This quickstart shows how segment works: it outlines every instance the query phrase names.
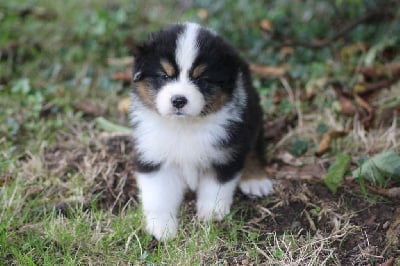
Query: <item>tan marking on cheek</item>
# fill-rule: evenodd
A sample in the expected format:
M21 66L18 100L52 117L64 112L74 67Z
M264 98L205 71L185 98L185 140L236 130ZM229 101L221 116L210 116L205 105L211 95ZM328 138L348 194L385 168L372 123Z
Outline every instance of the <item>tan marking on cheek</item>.
M137 94L144 104L149 107L153 109L155 108L154 97L154 92L153 94L149 83L145 81L140 81L136 83L136 90Z
M165 61L164 59L160 61L162 67L166 74L170 77L174 76L175 72L175 68L166 60Z
M222 108L227 102L229 99L229 98L228 94L222 91L220 91L211 99L211 103L207 105L207 113L216 112Z
M195 68L194 69L192 74L192 78L196 79L197 78L205 71L206 67L206 65L204 64L202 64L200 65Z

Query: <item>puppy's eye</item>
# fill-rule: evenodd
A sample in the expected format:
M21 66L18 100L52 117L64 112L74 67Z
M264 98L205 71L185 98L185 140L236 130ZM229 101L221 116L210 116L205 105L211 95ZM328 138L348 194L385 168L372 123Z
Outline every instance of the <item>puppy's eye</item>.
M160 76L160 78L164 80L168 80L172 78L171 77L164 73L163 72Z

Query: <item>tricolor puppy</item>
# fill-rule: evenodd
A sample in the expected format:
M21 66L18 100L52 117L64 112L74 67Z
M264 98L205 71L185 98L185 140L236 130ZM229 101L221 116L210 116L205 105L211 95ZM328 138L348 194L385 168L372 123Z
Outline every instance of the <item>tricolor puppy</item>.
M239 56L235 49L222 38L211 31L192 23L174 24L151 35L150 39L141 46L135 60L133 76L133 101L130 114L134 129L133 133L136 155L136 175L145 217L147 231L158 239L166 239L176 235L178 222L177 214L185 192L189 189L197 193L197 214L200 220L221 220L230 210L235 190L238 185L244 194L256 196L265 196L271 191L272 185L261 170L263 152L262 137L262 111L259 104L259 97L252 86L248 65Z

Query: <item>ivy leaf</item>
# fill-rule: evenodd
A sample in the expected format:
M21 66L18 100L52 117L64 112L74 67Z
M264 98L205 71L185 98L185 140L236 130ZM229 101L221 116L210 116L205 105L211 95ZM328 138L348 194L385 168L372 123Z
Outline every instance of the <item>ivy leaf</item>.
M338 154L334 163L329 167L327 175L324 177L324 181L326 185L331 191L331 192L336 193L337 189L342 181L346 172L349 168L351 160L351 159L350 155Z
M300 156L305 153L308 149L308 142L303 140L295 140L294 142L293 140L292 146L290 152L292 154L296 156Z
M379 186L383 186L391 179L400 180L400 156L396 152L392 151L388 151L377 155L365 161L362 165L352 172L353 178L358 178L362 177Z

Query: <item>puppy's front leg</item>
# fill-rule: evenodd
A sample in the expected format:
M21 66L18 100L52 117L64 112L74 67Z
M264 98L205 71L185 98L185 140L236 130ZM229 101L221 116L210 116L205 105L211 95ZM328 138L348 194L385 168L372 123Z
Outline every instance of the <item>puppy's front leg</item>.
M240 174L238 172L230 181L223 183L219 182L215 174L208 173L200 179L200 180L197 192L197 214L200 220L206 221L214 219L215 220L221 220L230 212L230 208L232 204L233 199L233 195L237 186L238 182L240 178Z
M161 169L157 171L149 173L138 173L136 174L138 186L140 190L143 210L146 220L146 230L156 238L159 240L165 240L174 237L177 233L178 218L177 217L179 207L183 199L185 189L185 185L178 173L178 172L171 167L161 167Z

